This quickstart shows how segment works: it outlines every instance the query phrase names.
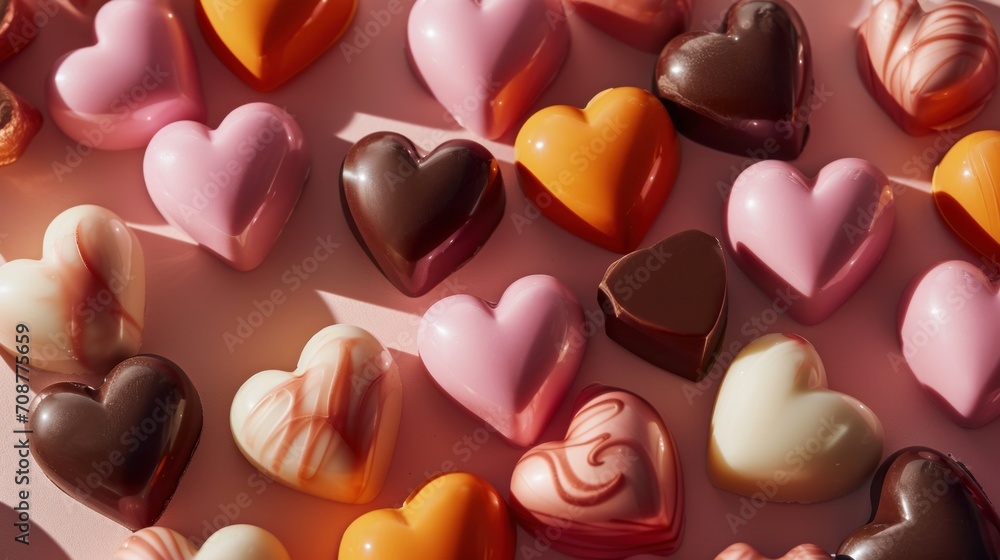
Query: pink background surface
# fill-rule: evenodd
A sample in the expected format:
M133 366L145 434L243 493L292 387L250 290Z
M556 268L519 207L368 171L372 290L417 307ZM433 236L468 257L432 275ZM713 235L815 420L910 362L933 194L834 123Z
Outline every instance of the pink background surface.
M501 161L508 194L506 217L479 256L423 298L409 299L397 292L370 263L347 229L337 193L337 170L350 143L375 130L398 130L426 148L452 137L475 137L448 124L441 106L422 90L409 71L403 53L407 8L348 62L338 45L278 92L261 95L243 84L210 52L195 24L192 0L174 1L196 50L213 128L234 107L252 101L269 100L296 115L313 149L314 168L300 204L269 258L253 273L235 273L164 222L148 198L141 175L142 150L92 153L60 181L51 167L75 145L48 120L22 160L0 170L0 255L5 259L38 258L44 227L64 208L91 202L113 209L133 226L146 252L149 295L143 351L165 355L185 368L202 395L206 422L200 446L160 524L201 539L207 527L235 522L257 524L279 536L296 560L334 559L343 529L362 512L399 504L413 486L450 464L485 477L506 496L511 468L522 453L481 428L483 424L460 410L432 385L415 354L416 325L423 311L445 294L465 291L494 301L512 281L534 272L557 275L575 292L589 312L597 311L596 288L605 269L617 256L580 240L527 210L511 165L513 133L498 142L484 142ZM973 130L1000 128L1000 99L995 98L978 118L955 133L912 138L897 129L864 90L854 65L854 28L868 11L868 0L797 1L811 36L817 92L811 138L796 164L809 175L833 159L850 156L870 159L899 184L895 233L884 260L855 296L823 324L806 328L771 312L771 302L733 265L729 271L731 299L725 346L746 344L756 336L753 321L763 321L761 332L793 331L811 340L825 360L831 387L859 398L873 409L886 427L886 454L907 445L928 445L963 459L993 498L1000 498L1000 421L973 432L952 425L923 394L905 365L894 368L890 357L899 351L895 330L898 297L913 275L944 259L979 260L943 226L928 195L931 166L951 143ZM238 452L228 430L231 397L247 377L266 368L292 369L306 340L331 323L355 324L371 331L396 354L404 382L404 417L387 486L374 502L359 507L333 503L265 482ZM732 542L746 541L775 556L802 542L816 542L831 551L869 516L868 484L843 498L815 506L767 504L734 533L725 516L740 515L740 497L713 488L704 473L708 425L718 381L708 381L703 389L648 365L601 334L593 337L569 397L542 437L552 440L563 435L574 396L592 381L612 384L639 392L657 408L674 434L681 454L687 503L684 542L674 559L709 559ZM34 467L31 480L32 546L13 545L10 508L0 505L0 557L15 558L106 560L129 532L64 495ZM655 56L634 51L571 15L572 45L569 59L535 108L561 103L581 106L603 88L626 85L649 87ZM682 139L681 176L644 245L693 226L720 236L724 200L715 184L730 182L747 159L714 151ZM91 42L90 19L96 6L79 15L67 5L44 27L33 46L0 68L0 80L43 109L43 82L56 57ZM0 368L0 501L11 504L14 494L13 380L7 355ZM288 298L246 341L229 352L222 338L275 289ZM283 276L314 253L317 237L328 237L341 245L297 290ZM699 0L694 8L693 29L714 28L728 0ZM355 23L364 27L387 0L362 0ZM35 373L33 390L68 377ZM1000 6L976 2L996 22L1000 22ZM521 530L518 546L534 549L535 540ZM565 558L549 550L542 558Z

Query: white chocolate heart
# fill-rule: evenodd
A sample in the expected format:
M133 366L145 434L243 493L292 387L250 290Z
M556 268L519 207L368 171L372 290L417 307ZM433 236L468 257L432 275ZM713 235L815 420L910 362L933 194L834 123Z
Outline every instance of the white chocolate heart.
M0 333L0 346L16 357L25 339L18 334L28 334L31 364L37 368L64 373L107 373L119 362L138 353L143 332L145 303L145 273L143 253L139 241L123 220L111 211L95 205L84 205L68 209L55 218L46 230L41 260L18 259L0 266ZM28 333L17 333L15 328L20 322L28 326Z
M364 503L373 499L382 488L393 453L402 408L402 387L397 367L387 350L368 332L354 326L336 325L321 330L306 344L294 372L271 370L258 373L245 382L234 397L230 417L232 433L240 450L253 465L281 483L304 492L339 502Z
M839 497L860 486L878 465L882 453L883 431L879 420L871 410L854 398L828 389L825 370L816 349L802 337L785 334L770 334L753 341L737 355L723 380L716 402L711 424L707 468L712 483L719 488L743 495L782 502L812 503Z
M187 538L173 530L161 527L151 527L140 530L126 539L112 557L113 560L290 560L290 556L280 541L273 535L267 531L253 525L230 525L219 530L210 537L199 550Z

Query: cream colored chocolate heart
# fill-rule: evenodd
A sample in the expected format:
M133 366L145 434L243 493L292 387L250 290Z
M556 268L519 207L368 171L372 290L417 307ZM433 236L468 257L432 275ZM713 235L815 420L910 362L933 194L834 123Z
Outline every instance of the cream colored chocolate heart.
M258 373L245 382L234 397L230 417L232 433L241 452L256 467L284 485L330 500L349 503L364 503L373 499L382 488L392 457L401 414L402 388L397 367L387 350L368 332L354 326L336 325L321 330L306 344L294 372L270 370Z
M267 531L253 525L230 525L219 530L210 537L199 550L187 538L173 530L161 527L151 527L140 530L127 538L113 555L111 560L290 560L290 556L279 540Z
M722 489L746 496L774 501L812 503L839 497L860 486L878 465L882 453L883 431L879 420L871 410L854 398L828 389L825 370L816 349L804 338L788 334L770 334L753 341L736 356L720 388L711 422L707 468L712 483Z
M19 259L0 265L0 346L17 358L28 353L32 367L63 373L91 373L106 374L121 361L138 353L143 331L145 304L145 273L143 253L139 241L123 220L111 211L93 204L70 208L59 215L49 225L44 236L41 260Z

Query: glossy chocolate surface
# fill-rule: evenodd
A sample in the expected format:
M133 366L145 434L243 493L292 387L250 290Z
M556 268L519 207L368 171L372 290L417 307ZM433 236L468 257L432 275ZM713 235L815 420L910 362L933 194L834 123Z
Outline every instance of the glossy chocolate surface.
M424 157L420 157L413 143L401 135L389 132L378 132L361 139L348 151L342 168L340 182L343 208L352 231L371 259L391 282L404 294L414 297L424 294L465 263L484 245L502 217L505 204L505 192L498 162L489 151L477 143L466 140L452 140L441 145Z
M725 259L719 240L699 230L688 230L665 239L649 248L636 251L618 260L609 267L599 288L598 299L606 318L605 328L608 336L627 349L652 364L690 380L697 380L705 375L724 336L727 314L727 285Z
M804 24L792 6L782 0L739 0L728 10L721 32L695 31L682 34L671 40L660 54L654 76L654 89L669 111L676 129L682 134L702 144L722 151L764 159L795 159L801 152L808 137L807 108L813 89L810 43Z
M949 456L928 448L910 447L896 452L886 460L877 472L872 484L873 515L869 523L852 533L840 547L836 559L841 560L994 560L1000 557L1000 522L992 505L981 487L966 467Z
M73 498L134 531L155 524L172 496L198 443L202 427L202 407L198 393L184 372L172 362L154 355L141 355L125 360L113 369L100 387L94 388L78 383L57 383L41 391L32 403L31 426L34 432L30 442L31 454L51 481Z

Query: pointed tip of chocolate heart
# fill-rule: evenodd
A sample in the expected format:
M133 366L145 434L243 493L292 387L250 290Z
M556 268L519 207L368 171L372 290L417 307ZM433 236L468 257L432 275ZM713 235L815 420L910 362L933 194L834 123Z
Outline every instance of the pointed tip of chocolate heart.
M598 290L598 301L606 319L605 330L611 339L643 359L663 369L695 382L705 375L724 337L728 305L726 267L722 245L717 238L698 230L689 230L669 237L648 248L633 252L612 264L607 270Z

